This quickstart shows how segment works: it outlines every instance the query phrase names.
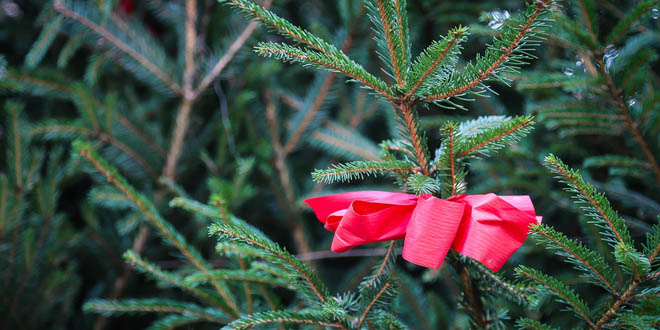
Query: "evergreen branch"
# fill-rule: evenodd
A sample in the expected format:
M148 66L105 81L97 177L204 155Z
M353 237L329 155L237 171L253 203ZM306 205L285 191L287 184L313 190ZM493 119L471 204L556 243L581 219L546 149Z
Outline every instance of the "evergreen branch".
M366 285L366 287L368 287L372 286L381 275L386 268L387 264L391 261L391 258L394 246L395 241L391 241L388 248L386 253L385 254L382 262L378 269L371 279Z
M660 225L656 224L651 231L647 234L647 238L646 242L645 247L650 265L654 265L653 264L660 253ZM660 215L659 218L660 221Z
M387 290L392 284L392 282L388 281L383 286L379 291L372 299L367 306L361 315L359 319L356 327L357 329L361 329L362 325L365 320L367 315L371 309L378 300Z
M8 145L13 148L13 153L10 158L13 158L14 182L18 192L23 192L23 171L22 167L23 161L23 157L22 152L24 147L22 143L19 124L19 115L23 110L24 104L13 102L8 102L5 106L9 113L10 119L11 131Z
M161 157L165 158L166 154L164 150L160 146L154 142L154 138L148 136L143 132L138 129L129 119L117 112L116 117L118 122L124 127L131 132L141 140L144 144L148 146L157 153Z
M213 270L207 273L201 272L194 273L186 277L184 281L191 284L203 282L207 282L214 279L234 281L252 282L262 284L267 284L271 286L284 287L289 287L288 283L281 279L268 276L261 272L254 270L226 270L223 269L219 270Z
M578 171L570 170L563 162L553 155L549 155L545 160L548 167L551 171L559 175L563 182L567 183L571 190L579 194L579 202L589 205L589 210L593 210L598 214L590 214L597 222L604 222L606 226L600 226L609 230L608 235L626 246L633 246L631 238L624 221L611 207L608 201L602 193L598 193L594 187L586 183Z
M463 306L468 312L469 316L478 328L487 329L489 322L486 315L481 297L481 291L477 285L476 281L473 280L468 269L467 263L461 260L457 253L451 253L451 261L456 271L463 293L463 301L461 302Z
M606 39L606 45L616 44L630 29L632 25L636 22L643 16L649 12L658 4L658 0L643 0L638 3L634 8L621 19L618 22L616 26L612 29L610 33Z
M592 40L589 44L596 44L598 39L595 33L595 28L594 30L595 25L592 18L592 14L595 10L593 2L590 0L578 0L579 6L590 36ZM588 4L585 2L588 1Z
M601 75L605 77L606 83L612 98L621 112L625 117L626 125L633 135L633 137L652 166L657 181L660 183L660 165L656 159L634 121L627 105L623 102L621 92L615 85L611 75L606 70L604 61L600 58L597 58Z
M171 314L164 317L153 322L149 326L146 330L171 330L182 327L189 324L199 322L205 320L193 315L181 315ZM226 321L222 323L227 323Z
M417 173L405 177L405 188L413 192L418 195L435 194L440 192L441 190L439 183L434 178Z
M274 165L279 177L280 184L284 191L284 199L280 198L279 192L273 191L281 208L285 213L286 217L290 222L292 228L294 240L299 251L303 252L307 252L311 251L309 243L306 239L301 225L291 222L297 217L292 214L290 206L295 203L295 197L294 189L287 164L287 156L284 151L280 138L279 126L277 118L277 113L275 104L272 99L270 91L267 90L265 94L267 123L272 137L272 144L275 155Z
M345 127L332 121L325 121L324 127L317 128L311 135L309 142L311 145L322 149L330 154L346 159L369 160L377 161L381 159L378 148L373 142L356 131L354 126Z
M288 154L291 153L298 143L303 134L312 121L316 116L331 89L333 83L335 78L335 74L331 74L326 77L317 95L309 109L306 110L305 115L294 131L284 147L284 152Z
M139 270L147 274L157 280L173 285L214 306L225 312L229 313L231 312L225 305L209 292L193 286L186 283L177 275L163 270L157 266L145 260L131 250L127 250L122 257Z
M274 323L288 323L314 325L337 328L342 327L341 324L333 322L326 321L327 317L323 314L312 312L292 312L282 310L278 311L272 311L256 313L251 315L244 316L223 327L221 330L238 330L247 329L255 326Z
M82 118L90 122L94 132L98 132L101 128L96 111L93 97L91 94L91 90L82 84L78 83L73 86L73 100L76 106L79 111Z
M210 235L219 234L230 239L244 242L262 249L270 253L278 258L296 272L296 275L302 278L312 291L319 301L326 302L326 289L318 280L316 275L309 268L309 267L282 248L263 237L239 226L231 225L223 225L215 223L210 226L209 231Z
M101 26L95 23L73 11L67 8L66 5L58 0L56 0L53 5L54 10L66 17L74 20L84 25L100 35L114 45L156 76L160 80L166 84L171 90L178 94L182 92L181 86L172 80L169 76L141 54L132 48L127 44Z
M511 119L505 117L505 121L498 127L483 130L474 134L460 132L463 137L473 135L474 139L469 139L467 143L464 142L462 149L467 146L469 149L460 152L456 158L459 159L470 155L478 151L484 153L485 151L479 151L482 149L486 149L486 152L490 150L496 150L502 147L501 144L507 144L515 142L522 136L529 132L529 127L535 124L531 117L528 116L524 117L515 117ZM475 145L470 146L470 140L477 141L483 141ZM488 139L483 142L484 137Z
M157 177L155 170L136 152L122 142L111 135L103 133L97 133L96 137L100 140L114 146L118 149L122 151L137 162L145 171L147 175L151 178L155 180Z
M54 133L73 133L77 135L84 136L91 138L96 138L120 150L136 162L145 172L149 177L155 180L157 179L157 175L155 171L141 155L113 136L102 132L95 132L83 127L79 127L70 125L60 125L57 124L53 125L48 125L32 128L29 132L30 135L34 135Z
M428 307L427 302L424 296L424 292L422 287L416 283L414 279L402 272L397 272L397 281L400 286L402 297L404 297L418 320L421 321L422 327L424 329L433 329L430 318L433 316L428 314L427 307Z
M288 21L278 16L272 12L262 7L247 0L219 0L222 2L230 2L235 7L243 11L249 15L264 22L269 25L282 35L291 38L316 50L329 57L342 60L347 57L333 45L305 30L296 26Z
M53 18L45 25L36 41L25 58L25 63L27 67L32 68L36 67L46 53L48 49L54 40L61 27L62 17L58 16Z
M65 95L73 93L69 85L66 84L69 82L60 82L52 80L45 79L30 75L26 73L22 72L7 72L5 77L1 78L11 81L12 80L23 83L29 84L40 87L53 90Z
M199 252L192 247L186 242L184 237L168 222L161 216L153 204L149 201L141 194L134 190L123 177L94 151L90 145L81 141L74 141L74 148L93 165L118 189L127 196L163 236L167 242L175 246L195 267L204 272L209 272L209 267ZM220 283L212 282L219 294L223 297L233 313L239 315L238 308L228 292Z
M275 257L268 254L264 254L262 250L253 246L245 244L241 244L237 245L232 242L218 242L215 248L216 252L221 255L237 257L240 256L249 256L264 259L270 261L274 261ZM254 267L254 261L253 264Z
M365 161L355 161L355 162L335 164L329 168L324 170L315 170L312 174L314 181L326 183L330 183L338 181L343 182L349 181L355 179L362 179L366 176L381 174L390 172L397 173L404 173L413 172L418 169L414 165L407 161L391 161L387 162Z
M528 71L520 75L508 74L508 78L516 80L516 88L523 91L548 89L553 88L571 90L582 88L587 88L591 85L600 83L599 78L588 75L573 76L568 79L564 73L543 72L541 73L530 72Z
M323 148L324 146L329 145L336 148L342 152L337 152L333 150L326 150L329 152L335 152L341 157L350 158L351 154L361 157L362 159L376 161L380 160L380 157L375 153L351 142L330 134L324 130L318 129L311 133L311 137L316 141L321 142L319 145Z
M529 297L527 294L523 293L524 288L519 288L519 285L512 283L508 282L503 278L489 269L485 267L482 263L471 260L470 264L480 272L482 276L484 276L497 285L503 292L507 292L511 295L517 298L518 303L522 305L522 302L528 301Z
M556 328L552 327L548 325L543 324L538 321L527 318L524 318L517 321L516 325L521 328L527 328L535 330L559 330Z
M616 315L620 307L632 296L635 291L636 287L643 281L639 278L635 278L628 287L624 293L620 296L597 322L593 328L601 329L605 323L609 321L613 317Z
M469 82L442 93L425 96L423 100L432 101L444 100L456 96L461 95L478 85L491 76L501 65L505 63L518 48L524 44L524 40L528 35L534 31L533 25L542 12L550 6L551 0L535 0L536 4L535 9L523 25L515 28L519 31L511 41L508 47L503 48L499 57L488 67L484 70L479 70L477 76Z
M590 157L584 160L583 165L585 168L602 167L608 167L629 168L635 170L648 170L651 166L647 162L634 158L625 156L615 155L605 155L599 156Z
M204 77L194 92L195 97L200 94L216 79L245 43L256 29L259 23L255 20L252 20L241 33L233 42L224 54L216 63L210 71ZM270 4L271 0L267 0L263 5L267 8Z
M409 30L407 14L407 0L394 0L394 6L397 19L398 33L398 39L400 43L399 47L402 53L401 57L403 60L403 67L407 69L410 64L410 57Z
M451 31L449 35L444 38L440 41L435 41L417 57L411 68L410 78L413 84L404 99L410 99L421 85L426 81L429 76L445 63L453 64L459 54L460 48L460 43L463 42L468 31L467 28L463 28L459 27Z
M394 18L394 9L392 6L390 1L380 0L375 0L375 7L380 19L380 24L376 25L382 28L389 54L390 61L394 74L395 80L399 86L404 86L404 79L402 71L407 68L402 67L402 62L400 57L403 52L400 41L397 35L394 34L398 24L396 22Z
M604 259L598 254L578 242L570 240L563 234L546 225L537 225L531 228L535 234L550 247L559 251L558 255L568 258L568 262L572 263L582 270L590 272L590 276L594 278L598 284L603 284L606 289L615 296L619 294L612 284L614 280L608 270Z
M369 73L360 65L353 61L347 58L338 58L330 56L322 52L316 52L289 45L270 42L260 42L255 49L258 54L269 57L272 56L284 61L296 62L304 64L310 64L321 68L330 70L332 72L339 72L344 74L359 82L378 93L389 99L395 98L391 93L390 89L385 82Z
M86 302L83 306L83 311L91 311L104 314L109 316L118 314L143 312L152 313L175 313L185 315L193 315L207 321L224 324L228 322L226 315L218 313L211 309L203 308L195 304L167 299L136 299L114 300L93 299Z
M589 315L590 313L588 308L584 302L574 291L558 280L548 275L546 275L534 269L523 266L517 266L516 273L520 276L525 276L539 283L550 292L557 297L563 302L568 305L580 316L585 320L590 327L594 328L595 326Z
M651 266L647 258L641 253L637 251L632 247L628 247L620 243L615 246L614 255L615 259L620 265L623 271L637 279L646 276L650 270Z
M241 281L242 282L245 296L247 308L247 313L250 314L254 313L254 309L249 281L250 280L246 279ZM247 271L245 261L242 255L237 258L240 268L242 272L246 272ZM259 279L263 279L260 276ZM285 280L284 283L286 283Z

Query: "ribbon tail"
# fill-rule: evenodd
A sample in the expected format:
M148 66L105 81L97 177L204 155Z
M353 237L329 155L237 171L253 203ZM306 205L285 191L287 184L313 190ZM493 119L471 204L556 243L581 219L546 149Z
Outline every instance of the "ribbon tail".
M522 245L528 236L530 225L538 223L531 201L528 196L504 196L500 197L494 194L485 195L468 195L460 197L460 201L468 205L453 245L454 250L466 256L479 261L496 273Z
M445 257L453 242L462 218L465 207L462 203L458 203L440 199L430 196L424 196L420 198L408 224L406 236L405 237L402 257L409 262L426 267L436 269L441 265Z

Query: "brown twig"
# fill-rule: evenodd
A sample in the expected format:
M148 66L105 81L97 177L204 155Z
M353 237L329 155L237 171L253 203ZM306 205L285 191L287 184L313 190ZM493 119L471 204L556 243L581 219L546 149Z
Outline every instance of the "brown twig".
M425 146L424 142L420 140L418 129L410 103L403 103L400 105L396 106L400 111L410 136L411 142L415 151L416 157L420 166L421 171L424 175L429 176L430 174L428 162L426 153L424 147Z
M280 207L282 207L287 216L293 235L294 242L299 253L308 253L312 251L308 242L301 222L295 220L295 216L290 207L295 204L295 194L294 190L288 169L286 159L286 154L280 139L279 125L277 118L277 110L269 90L265 93L266 111L268 124L268 128L271 134L274 153L275 153L274 166L277 172L281 186L284 190L285 200L280 202Z
M176 118L174 133L170 147L167 156L166 164L163 171L163 175L171 179L174 179L176 175L176 169L178 160L182 150L189 122L189 118L192 108L193 100L187 97L184 97L179 111Z
M163 172L166 177L173 179L176 174L176 170L177 162L180 156L189 122L189 117L195 98L193 87L193 81L195 73L195 57L197 34L196 34L197 6L196 0L186 0L186 7L185 36L185 67L183 75L183 99L176 120L172 142L169 150L165 167Z
M217 77L224 69L228 63L232 60L235 55L243 46L258 26L258 21L252 20L242 32L234 41L230 46L227 51L218 61L203 79L194 92L194 96L196 96L203 92ZM267 0L261 5L265 8L269 8L271 4L272 0Z

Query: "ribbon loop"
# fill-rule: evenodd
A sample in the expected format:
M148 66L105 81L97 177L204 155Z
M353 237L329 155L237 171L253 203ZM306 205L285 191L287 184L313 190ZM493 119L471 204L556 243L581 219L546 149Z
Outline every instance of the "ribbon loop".
M305 201L314 211L327 230L335 232L331 250L338 253L347 251L359 245L390 240L404 239L403 258L408 261L429 268L439 268L451 246L458 252L479 261L496 273L516 250L523 244L529 232L529 225L540 223L541 217L536 217L533 205L529 196L498 196L494 194L478 195L457 195L444 200L428 195L419 197L411 194L376 191L361 191L310 198Z

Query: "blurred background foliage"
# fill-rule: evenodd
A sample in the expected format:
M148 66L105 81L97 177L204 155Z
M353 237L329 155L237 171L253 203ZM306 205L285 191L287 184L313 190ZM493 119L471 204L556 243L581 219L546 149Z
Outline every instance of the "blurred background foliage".
M388 106L365 90L336 76L256 56L251 51L257 40L276 40L276 36L215 1L198 0L196 51L192 60L185 57L185 1L0 1L0 90L2 111L0 137L0 217L0 328L60 328L64 329L145 328L154 316L111 318L82 312L83 302L95 298L176 296L126 265L122 255L128 248L157 262L162 269L175 271L183 265L182 256L167 249L144 223L146 216L89 164L71 154L70 142L78 137L89 141L196 247L211 264L221 266L228 261L214 253L215 241L207 236L208 219L167 206L174 196L206 201L213 195L222 197L223 207L261 230L314 267L333 290L352 288L380 259L381 250L372 251L375 256L333 257L327 252L331 239L302 203L304 197L352 189L347 185L326 186L312 182L310 172L341 160L378 159L380 141L392 137L396 128ZM468 193L529 194L545 223L584 243L595 244L597 232L543 165L544 156L553 153L581 172L586 180L605 193L626 222L634 239L643 239L660 214L658 156L660 152L660 98L655 92L658 82L659 11L657 1L564 1L554 26L532 64L512 76L514 85L492 84L493 94L460 103L470 111L444 109L433 106L419 113L433 149L438 147L445 120L464 120L486 115L536 115L536 129L519 143L490 158L471 163ZM464 46L464 60L473 58L525 2L516 0L454 1L408 0L412 45L426 45L457 25L469 26L473 35ZM276 0L266 3L280 15L339 46L373 73L380 65L362 1ZM462 314L455 314L457 289L445 268L432 272L400 262L406 285L398 303L411 328L466 327ZM597 304L605 300L601 289L579 285L586 280L531 238L501 272L510 279L517 263L540 269L576 287L586 301ZM551 322L561 328L579 325L550 298L542 309L531 313L509 305L509 319L524 315ZM183 125L188 131L177 139L177 116L187 108L191 112ZM359 189L392 189L369 179ZM610 259L606 246L595 247Z

